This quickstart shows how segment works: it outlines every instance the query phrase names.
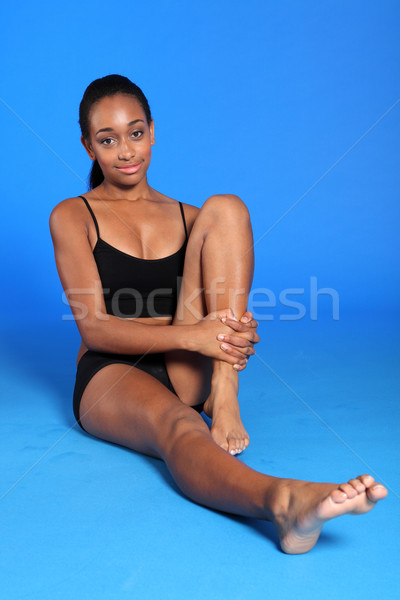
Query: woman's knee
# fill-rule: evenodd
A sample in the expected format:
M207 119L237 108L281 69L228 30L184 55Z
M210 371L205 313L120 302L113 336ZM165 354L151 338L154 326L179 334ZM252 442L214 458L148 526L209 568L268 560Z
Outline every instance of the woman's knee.
M184 438L196 434L209 434L209 429L199 413L192 408L181 403L181 406L175 407L175 409L167 414L161 420L160 426L158 430L160 434L159 439L159 446L161 451L171 449Z
M232 194L217 194L209 197L205 202L201 210L201 211L209 213L214 219L216 218L224 220L231 219L243 221L249 221L250 217L248 209L246 205L239 196Z

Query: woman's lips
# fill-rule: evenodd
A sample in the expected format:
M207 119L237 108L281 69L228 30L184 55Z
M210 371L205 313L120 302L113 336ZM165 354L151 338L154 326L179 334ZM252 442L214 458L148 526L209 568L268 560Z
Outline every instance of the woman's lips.
M122 172L129 174L137 172L141 166L141 162L130 165L129 165L118 167L116 168Z

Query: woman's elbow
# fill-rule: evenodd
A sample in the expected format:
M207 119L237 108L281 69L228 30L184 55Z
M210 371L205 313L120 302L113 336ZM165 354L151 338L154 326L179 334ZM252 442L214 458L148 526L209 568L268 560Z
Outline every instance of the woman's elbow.
M102 351L106 350L104 343L104 323L110 319L109 315L101 313L98 314L93 316L86 316L78 325L79 330L84 344L89 350Z

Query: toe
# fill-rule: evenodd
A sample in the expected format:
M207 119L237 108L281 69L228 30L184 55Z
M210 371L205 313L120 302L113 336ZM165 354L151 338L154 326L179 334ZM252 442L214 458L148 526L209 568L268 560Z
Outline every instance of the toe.
M387 489L381 484L377 483L372 486L368 488L367 488L366 492L369 500L373 502L377 502L382 499L386 497L388 492Z
M355 497L358 493L356 489L349 483L344 483L339 485L339 490L340 490L346 494L349 499L351 499Z
M232 455L236 455L238 451L239 445L237 438L233 437L229 437L228 442L228 452Z
M350 485L358 492L356 493L361 493L365 491L365 487L359 479L352 479L347 483Z
M237 439L236 442L236 454L240 454L243 450L243 444L241 439Z
M228 437L228 452L234 455L239 454L246 448L246 443L245 445L246 440L242 434L237 432Z
M365 474L358 476L357 479L360 480L363 485L367 488L371 486L374 482L374 478L371 475Z
M341 503L345 502L348 498L347 494L343 491L340 489L335 489L330 493L330 497L333 502L337 503Z

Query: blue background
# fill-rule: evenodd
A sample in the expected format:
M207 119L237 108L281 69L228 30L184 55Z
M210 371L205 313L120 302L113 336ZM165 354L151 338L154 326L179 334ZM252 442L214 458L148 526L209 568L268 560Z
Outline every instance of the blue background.
M0 46L3 55L0 99L2 184L1 237L2 316L0 457L4 487L1 506L1 576L7 598L183 598L335 598L350 593L353 599L372 594L393 598L398 589L399 413L398 391L399 255L400 8L397 2L204 1L197 4L183 1L115 2L91 1L58 3L26 1L2 5ZM151 186L174 198L199 206L213 193L233 193L241 196L251 210L256 246L256 268L253 289L268 288L278 297L283 288L304 288L305 317L288 323L278 317L296 312L286 306L265 310L274 320L261 322L258 355L242 375L241 411L252 442L241 460L266 473L341 482L365 470L377 475L391 488L386 508L370 514L365 528L354 518L334 521L313 553L293 559L278 552L269 526L225 517L186 502L177 494L161 463L91 438L72 428L72 392L79 335L75 324L61 317L71 312L63 303L48 226L49 213L59 201L85 192L90 162L80 142L78 107L85 88L93 79L112 73L126 75L141 87L149 100L155 122L156 142L148 178ZM333 288L340 296L340 319L333 321L331 298L319 297L317 322L310 319L309 290L311 278L316 276L319 288Z

